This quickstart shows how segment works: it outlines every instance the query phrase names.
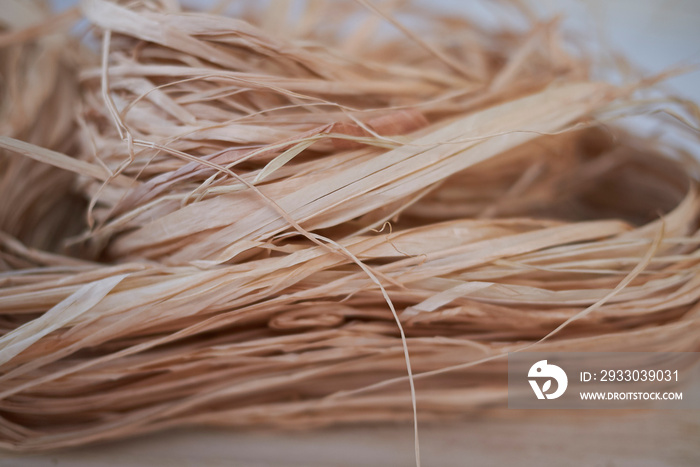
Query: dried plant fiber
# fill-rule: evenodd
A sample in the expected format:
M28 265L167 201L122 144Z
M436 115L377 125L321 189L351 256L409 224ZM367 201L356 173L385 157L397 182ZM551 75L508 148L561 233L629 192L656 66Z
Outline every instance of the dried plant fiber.
M344 423L444 419L505 403L505 354L522 349L585 351L700 351L700 253L698 171L692 155L660 138L641 135L618 123L623 115L652 113L690 141L697 138L697 110L692 103L669 97L639 97L658 81L627 78L615 85L594 78L588 57L562 40L556 22L539 22L517 3L490 3L503 25L486 27L469 17L444 16L398 2L299 2L273 1L274 7L243 1L234 13L186 11L175 2L84 0L79 10L51 18L40 3L11 0L3 3L0 61L0 448L19 450L55 449L184 425L299 428ZM80 16L87 19L94 48L67 32Z

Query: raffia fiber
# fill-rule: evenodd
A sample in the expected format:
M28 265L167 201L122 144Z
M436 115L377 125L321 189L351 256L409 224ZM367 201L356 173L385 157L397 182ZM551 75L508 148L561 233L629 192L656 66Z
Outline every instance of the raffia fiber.
M524 349L583 351L699 351L700 299L697 168L689 155L663 141L632 133L615 123L620 113L647 113L654 105L634 94L654 79L616 86L592 79L587 58L563 46L555 23L539 23L515 4L495 6L497 14L519 18L530 27L484 28L475 20L401 7L415 21L395 35L384 35L379 25L396 13L364 2L308 2L293 22L283 0L265 11L245 3L236 15L184 12L174 2L89 0L57 19L48 17L41 4L8 1L0 42L1 92L0 131L0 447L21 450L53 449L189 424L298 428L338 423L410 420L440 419L503 403L506 393L503 354ZM66 31L81 13L101 50L95 52ZM684 129L695 122L668 111ZM695 111L692 103L676 100L682 111Z

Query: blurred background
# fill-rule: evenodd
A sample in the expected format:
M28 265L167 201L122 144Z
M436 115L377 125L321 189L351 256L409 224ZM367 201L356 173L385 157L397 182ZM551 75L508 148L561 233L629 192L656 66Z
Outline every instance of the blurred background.
M563 28L583 37L594 38L609 47L623 54L644 71L655 73L680 65L700 65L700 1L696 0L522 0L544 18L561 16ZM668 84L682 95L700 100L700 74L696 71L669 80ZM477 7L478 2L461 0L412 0L416 3L445 11L468 11ZM221 0L181 0L181 3L206 7L226 2ZM78 4L80 0L50 0L56 10L62 10ZM376 3L398 3L394 0L385 1ZM268 4L282 0L267 0ZM257 2L262 0L249 0Z

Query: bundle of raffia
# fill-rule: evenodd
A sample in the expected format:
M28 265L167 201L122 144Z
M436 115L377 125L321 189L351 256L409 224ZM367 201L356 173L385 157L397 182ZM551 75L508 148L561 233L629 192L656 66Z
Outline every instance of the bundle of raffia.
M243 4L234 14L185 12L171 0L89 1L55 19L34 2L5 1L0 47L2 76L0 122L0 447L25 450L50 449L184 425L304 427L328 424L445 418L505 403L505 354L520 350L681 351L700 350L700 297L697 169L689 154L658 139L641 137L616 124L621 115L666 109L680 129L693 127L693 103L637 97L650 80L615 86L591 79L588 60L562 43L554 22L540 23L516 4L489 4L504 26L483 27L470 18L427 12L402 3L330 2ZM95 50L65 31L81 13L89 22Z

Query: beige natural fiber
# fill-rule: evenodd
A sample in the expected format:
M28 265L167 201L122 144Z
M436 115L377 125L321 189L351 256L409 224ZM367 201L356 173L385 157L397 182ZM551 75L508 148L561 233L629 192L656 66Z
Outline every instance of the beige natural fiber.
M500 26L482 26L480 20L431 13L400 1L241 2L234 11L184 12L173 0L82 1L81 13L91 23L82 40L67 31L80 13L72 10L55 19L35 2L4 0L0 50L0 447L21 450L53 449L183 425L305 427L347 422L422 421L464 415L473 409L502 405L506 395L504 354L516 350L700 351L700 253L698 171L691 155L660 138L640 135L617 124L624 114L653 113L689 140L696 137L693 103L637 94L655 80L624 79L617 86L593 79L588 55L560 39L557 22L539 22L516 2L487 2Z

